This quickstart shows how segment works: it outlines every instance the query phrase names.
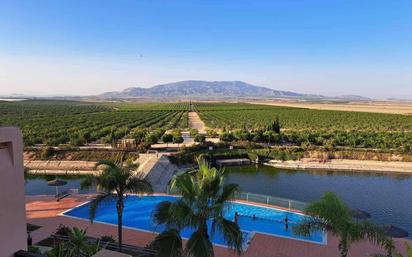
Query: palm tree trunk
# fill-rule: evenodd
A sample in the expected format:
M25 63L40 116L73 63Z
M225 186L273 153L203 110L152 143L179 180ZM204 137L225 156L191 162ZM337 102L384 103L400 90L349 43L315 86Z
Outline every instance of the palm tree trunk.
M338 248L339 246L340 256L343 257L347 257L348 251L348 247L346 241L341 239L341 241L339 243Z
M117 206L118 220L118 247L120 252L122 252L122 219L124 203L123 202L123 198L119 198L117 202Z
M203 220L201 223L201 227L199 228L202 234L203 233L207 239L208 237L209 239L208 229L207 225L206 220Z

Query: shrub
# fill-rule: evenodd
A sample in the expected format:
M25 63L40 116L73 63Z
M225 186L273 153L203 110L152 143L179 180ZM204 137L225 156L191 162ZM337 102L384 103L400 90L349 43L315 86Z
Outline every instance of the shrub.
M163 142L167 144L172 142L173 140L173 135L171 134L164 134L161 139L162 139Z
M146 135L144 141L147 144L155 144L157 143L159 138L158 137L155 133L150 133Z
M201 134L197 134L194 139L195 142L200 142L198 143L203 144L205 142L206 138L205 136Z
M28 252L38 254L42 253L41 252L39 248L35 246L28 246Z
M109 243L114 243L116 242L114 238L110 235L105 235L101 237L100 236L100 241Z
M214 138L218 136L218 134L215 130L211 129L206 129L207 136L210 137Z
M133 129L132 129L130 133L130 137L136 140L137 143L138 141L138 143L143 141L145 137L148 132L146 129L139 128L135 128Z
M230 142L234 140L234 137L232 133L228 132L224 132L220 134L220 140L224 141L225 142Z
M65 236L69 236L70 232L71 234L72 229L69 227L62 224L60 224L55 233L55 234Z
M45 147L41 148L40 153L40 158L43 159L47 159L54 155L55 153L55 151L53 147L47 146L49 147Z
M74 135L70 138L70 145L75 146L83 146L86 142L86 141L83 136L82 136L78 134Z
M190 136L192 137L196 137L199 133L200 132L196 129L191 129L190 132Z
M179 144L184 142L184 140L182 136L178 135L174 135L173 138L173 143L175 143Z

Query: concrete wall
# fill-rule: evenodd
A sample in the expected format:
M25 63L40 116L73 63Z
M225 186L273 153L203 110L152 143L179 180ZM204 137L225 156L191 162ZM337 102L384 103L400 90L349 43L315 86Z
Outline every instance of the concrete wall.
M0 257L11 257L17 250L26 250L27 235L26 230L25 201L23 159L23 145L21 132L18 128L10 127L0 127Z

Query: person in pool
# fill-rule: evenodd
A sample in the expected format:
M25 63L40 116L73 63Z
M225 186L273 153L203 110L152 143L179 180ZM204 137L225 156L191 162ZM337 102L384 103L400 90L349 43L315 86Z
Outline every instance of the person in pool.
M235 212L234 219L234 223L238 224L238 220L239 216L238 212Z
M286 216L284 220L285 230L288 231L288 217Z
M255 220L256 219L256 215L254 214L253 213L252 219Z

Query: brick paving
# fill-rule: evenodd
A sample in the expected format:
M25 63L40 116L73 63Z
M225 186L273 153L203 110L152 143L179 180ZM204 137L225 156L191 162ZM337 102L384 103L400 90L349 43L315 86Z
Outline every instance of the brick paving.
M72 226L76 226L87 230L89 236L99 237L103 235L110 235L117 238L117 226L105 224L95 222L92 224L88 221L62 216L59 214L91 199L92 195L83 195L79 196L71 196L64 199L57 203L53 196L26 196L26 204L27 222L41 226L41 228L33 232L32 231L33 243L39 242L55 232L57 227L61 224ZM245 257L339 257L337 248L338 242L337 238L329 234L326 245L322 245L295 240L260 234L256 233L246 252L241 255ZM155 237L154 233L145 232L124 228L123 233L123 237L124 243L139 246L144 246L151 242ZM370 257L371 255L382 251L379 247L368 242L362 242L351 245L348 257ZM223 247L215 246L215 257L226 257L237 256L234 252ZM403 250L405 240L412 246L412 242L402 239L395 239L396 248Z

